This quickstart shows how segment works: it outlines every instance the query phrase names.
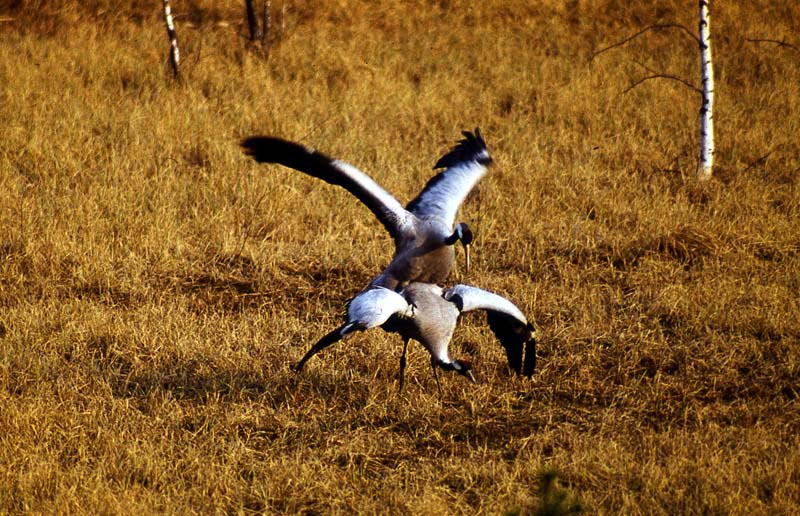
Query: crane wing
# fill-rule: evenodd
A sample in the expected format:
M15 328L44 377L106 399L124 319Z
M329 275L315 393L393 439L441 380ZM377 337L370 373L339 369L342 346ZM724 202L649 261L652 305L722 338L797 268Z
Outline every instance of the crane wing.
M420 218L429 218L434 217L443 219L451 228L453 224L458 210L469 193L481 178L485 175L492 160L478 127L473 134L466 131L462 132L464 139L460 140L450 151L439 159L433 169L445 168L445 170L432 177L427 183L419 195L406 206L407 210Z
M457 285L443 292L444 298L454 303L463 312L478 310L483 310L487 312L487 321L492 331L505 349L509 365L517 373L529 377L533 374L536 364L536 348L534 328L516 306L505 298L482 289L466 285Z
M347 303L346 312L346 321L343 325L324 336L312 346L293 368L296 372L300 372L307 361L319 352L345 338L351 333L358 331L364 331L381 325L394 315L405 318L413 316L413 308L401 294L382 287L369 287L354 297Z
M342 161L332 159L324 154L303 145L274 137L259 136L245 138L241 143L245 153L260 163L277 163L322 180L330 184L341 186L352 194L370 209L387 230L395 241L399 240L405 231L410 231L412 226L412 215L390 194L366 174L355 167Z
M347 303L347 316L348 324L353 324L365 329L381 326L393 315L398 315L402 317L409 317L413 312L413 308L403 295L390 289L378 286L371 286L358 294Z

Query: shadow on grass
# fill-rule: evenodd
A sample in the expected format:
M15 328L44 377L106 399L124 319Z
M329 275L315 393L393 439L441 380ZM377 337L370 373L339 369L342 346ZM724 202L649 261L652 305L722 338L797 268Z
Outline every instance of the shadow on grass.
M309 303L317 304L320 300L320 292L344 293L348 298L359 290L358 285L366 284L370 278L361 269L345 266L327 266L317 263L297 265L285 264L269 270L263 268L250 257L237 254L214 255L194 264L191 269L170 272L161 281L163 289L171 290L189 297L191 311L200 314L219 312L232 313L256 309L265 305L278 305L286 307L305 306Z

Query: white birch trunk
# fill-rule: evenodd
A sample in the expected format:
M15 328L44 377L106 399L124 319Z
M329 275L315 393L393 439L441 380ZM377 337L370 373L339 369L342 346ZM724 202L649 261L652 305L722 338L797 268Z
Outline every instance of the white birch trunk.
M286 10L286 0L283 0L281 8L281 30L280 34L281 38L283 38L285 34L285 30Z
M176 33L171 13L171 10L169 0L163 0L165 19L166 27L170 43L170 62L174 77L179 78L180 51L179 51Z
M697 174L699 179L704 180L710 179L712 172L714 153L713 104L714 90L714 82L709 21L710 16L709 9L710 0L699 0L700 15L699 28L699 44L701 55L702 91L702 105L700 111L700 128L701 146Z
M265 51L268 50L269 44L269 34L271 22L271 9L270 0L264 0L263 9L263 21L262 42L262 46Z

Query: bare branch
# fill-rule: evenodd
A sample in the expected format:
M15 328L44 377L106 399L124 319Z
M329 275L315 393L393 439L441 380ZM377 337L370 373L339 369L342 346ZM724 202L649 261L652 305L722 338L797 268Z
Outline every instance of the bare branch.
M663 78L672 79L682 83L687 86L691 89L698 93L702 93L702 90L691 83L687 80L685 80L673 75L661 73L660 71L656 70L637 60L634 60L634 63L641 67L650 74L649 78ZM625 93L634 87L639 84L635 84L628 89L623 93Z
M698 89L697 87L685 80L679 77L667 74L652 74L636 81L624 90L621 94L626 94L636 87L645 82L654 79L667 79L676 81L681 83L688 87L697 93L702 95L702 90Z
M607 51L624 45L644 33L651 30L658 30L670 28L678 28L688 35L695 43L699 43L699 39L688 28L681 24L671 23L665 24L656 24L645 27L636 33L620 41L593 53L589 60L591 62L594 58Z
M756 43L771 43L776 44L780 47L785 47L793 50L800 53L800 47L791 44L785 41L785 37L781 40L770 39L752 38L746 38L746 41Z

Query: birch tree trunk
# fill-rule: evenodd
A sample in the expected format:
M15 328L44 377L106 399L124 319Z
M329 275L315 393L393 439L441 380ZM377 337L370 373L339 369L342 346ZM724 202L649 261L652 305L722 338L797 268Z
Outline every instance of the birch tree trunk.
M282 0L281 11L281 25L280 34L281 38L283 38L285 34L286 8L286 0Z
M270 0L264 0L263 9L263 19L262 42L262 46L265 51L267 51L269 47L269 41L270 21L271 11Z
M253 0L245 0L246 13L249 31L249 42L254 43L262 38L262 34L259 27L258 21L253 4Z
M714 82L709 21L710 16L709 9L710 0L699 0L699 45L701 54L702 92L702 103L700 111L700 125L701 147L697 173L699 180L707 180L711 178L714 155L713 102L714 92Z
M180 77L179 73L180 53L177 40L176 33L171 13L170 3L169 0L163 0L165 19L166 27L170 43L170 62L173 75L176 79Z

